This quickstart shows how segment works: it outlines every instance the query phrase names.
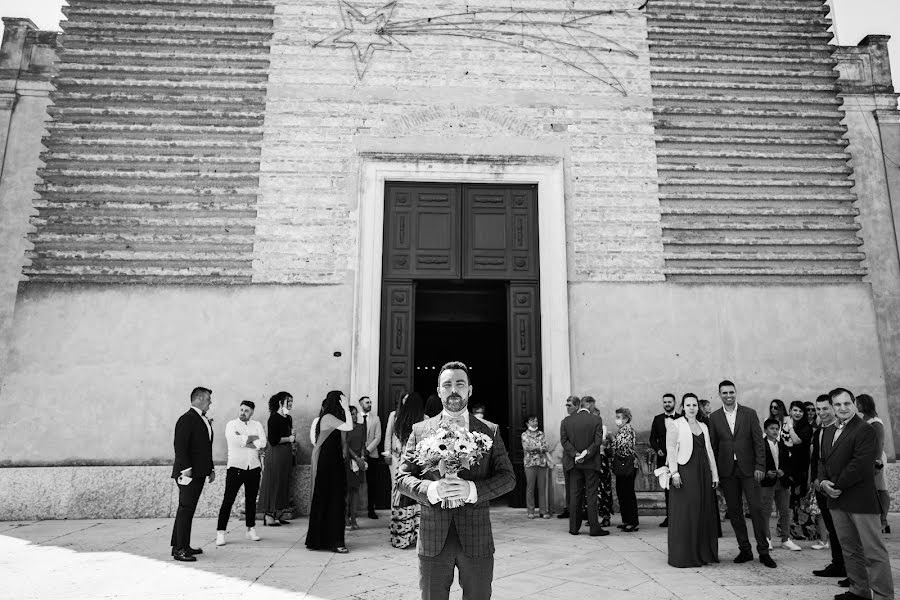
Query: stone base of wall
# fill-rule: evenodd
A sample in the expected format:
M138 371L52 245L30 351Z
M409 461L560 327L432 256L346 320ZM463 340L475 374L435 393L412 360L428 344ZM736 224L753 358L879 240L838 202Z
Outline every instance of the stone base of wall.
M174 517L179 502L176 485L170 476L172 466L67 466L63 467L13 467L0 469L0 520L146 518ZM217 477L214 483L206 483L196 513L198 517L217 517L224 494L226 467L221 465L216 467ZM292 479L292 499L298 510L295 514L307 514L310 492L309 480L310 466L302 465L295 467ZM243 511L243 495L241 490L232 512L232 518L241 518Z

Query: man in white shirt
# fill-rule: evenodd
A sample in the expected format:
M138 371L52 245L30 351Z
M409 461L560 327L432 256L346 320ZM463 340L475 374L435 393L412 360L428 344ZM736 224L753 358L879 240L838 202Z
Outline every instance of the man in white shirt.
M375 504L379 487L378 477L381 473L376 467L380 457L378 449L381 442L382 430L380 418L372 412L373 402L367 395L358 399L361 410L361 422L366 428L366 459L367 467L366 474L368 518L377 520L378 516L375 511Z
M227 423L225 433L228 450L228 456L225 493L218 517L216 546L224 546L227 522L238 492L243 485L245 492L245 521L247 529L245 535L248 540L260 541L255 529L256 502L260 484L261 470L259 451L265 447L267 442L263 426L257 421L251 419L256 406L252 401L243 400L239 408L239 417Z

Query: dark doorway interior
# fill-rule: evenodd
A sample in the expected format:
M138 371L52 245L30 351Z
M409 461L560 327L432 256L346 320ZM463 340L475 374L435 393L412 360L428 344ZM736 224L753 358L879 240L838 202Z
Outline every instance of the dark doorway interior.
M421 281L417 283L415 304L414 389L427 398L436 388L440 365L452 360L462 361L469 367L474 392L469 405L484 404L486 409L486 419L497 424L507 448L510 442L510 414L508 380L507 292L505 282L457 281Z

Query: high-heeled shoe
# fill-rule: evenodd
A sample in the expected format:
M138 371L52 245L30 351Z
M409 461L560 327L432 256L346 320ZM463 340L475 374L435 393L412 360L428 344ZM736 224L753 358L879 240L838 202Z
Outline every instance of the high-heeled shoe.
M263 525L266 526L282 526L278 519L276 519L274 515L270 515L269 513L264 514ZM271 522L268 520L271 519Z

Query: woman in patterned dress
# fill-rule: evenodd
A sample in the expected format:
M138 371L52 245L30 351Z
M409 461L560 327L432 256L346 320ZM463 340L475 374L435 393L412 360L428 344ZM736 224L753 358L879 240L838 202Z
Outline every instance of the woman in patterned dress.
M392 479L391 504L391 519L389 527L391 545L396 548L406 548L413 547L417 544L418 535L420 508L417 502L399 493L396 484L396 475ZM399 463L402 452L412 431L413 425L424 419L424 410L422 396L414 391L405 397L398 408L387 432L390 436L390 461L393 466L392 473L396 473L396 467Z
M637 469L632 468L629 474L616 475L616 488L623 523L618 527L625 532L638 531L639 525L635 484ZM635 454L635 433L631 424L632 416L630 409L621 407L616 410L615 418L618 429L612 442L612 453L613 459L619 458L633 465Z

